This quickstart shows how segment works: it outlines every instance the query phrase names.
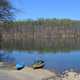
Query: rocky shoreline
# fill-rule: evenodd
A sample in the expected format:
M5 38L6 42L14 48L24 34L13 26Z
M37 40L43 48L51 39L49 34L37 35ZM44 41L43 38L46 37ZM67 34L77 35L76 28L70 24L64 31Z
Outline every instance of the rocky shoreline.
M62 74L58 74L54 77L47 79L43 79L46 80L80 80L80 73L76 72L71 69L72 70L68 71L67 70Z
M72 70L70 71L65 71L63 75L61 75L60 80L80 80L80 73L76 72Z

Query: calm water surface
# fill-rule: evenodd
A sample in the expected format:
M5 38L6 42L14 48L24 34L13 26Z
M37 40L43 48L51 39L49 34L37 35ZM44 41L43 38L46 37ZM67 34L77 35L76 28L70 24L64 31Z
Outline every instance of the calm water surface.
M44 68L51 70L60 71L58 72L63 72L63 71L68 69L69 70L73 68L74 70L79 71L80 71L80 51L76 51L66 52L55 52L57 53L53 52L43 52L31 51L27 52L29 51L13 51L9 52L5 52L4 53L6 53L6 55L2 56L3 59L7 61L12 63L14 61L17 65L17 63L24 64L27 66L31 66L31 63L32 65L34 61L38 59L41 59L45 61L45 67ZM0 54L3 53L2 51L1 53L0 51Z

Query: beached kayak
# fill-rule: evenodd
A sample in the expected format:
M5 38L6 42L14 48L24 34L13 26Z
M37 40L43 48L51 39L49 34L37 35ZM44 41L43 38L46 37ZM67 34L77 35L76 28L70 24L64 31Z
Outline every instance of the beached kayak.
M33 69L36 69L43 68L45 64L44 65L44 61L40 60L37 61L33 64L32 65Z
M16 69L19 70L23 69L24 67L24 65L22 64L16 64Z

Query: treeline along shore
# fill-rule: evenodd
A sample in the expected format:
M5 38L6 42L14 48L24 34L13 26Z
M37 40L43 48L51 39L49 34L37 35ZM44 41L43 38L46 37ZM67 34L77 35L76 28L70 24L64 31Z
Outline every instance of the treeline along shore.
M28 50L40 50L47 51L52 50L50 51L63 50L61 51L67 50L65 51L71 50L80 49L80 21L76 20L62 19L40 19L36 20L32 20L20 21L16 21L7 25L7 26L11 26L6 29L3 29L2 34L1 44L3 49L13 49Z

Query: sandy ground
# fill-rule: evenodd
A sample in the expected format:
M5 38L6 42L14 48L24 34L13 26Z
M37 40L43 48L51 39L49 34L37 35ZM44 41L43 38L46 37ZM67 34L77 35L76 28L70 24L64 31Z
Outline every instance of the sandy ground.
M18 80L18 79L7 74L6 71L2 70L0 70L0 80Z
M0 80L41 80L45 79L56 76L57 75L53 72L47 71L49 70L39 69L35 70L31 68L26 67L26 68L23 69L19 71L15 70L6 70L8 69L2 70L0 68Z
M24 69L20 70L19 71L15 69L11 69L11 66L9 70L9 66L7 69L7 67L5 68L1 66L4 64L0 64L0 80L80 80L80 73L76 72L75 71L71 69L70 71L66 71L62 74L57 74L54 72L48 71L50 70L41 69L37 69L35 70L29 67L25 67Z

